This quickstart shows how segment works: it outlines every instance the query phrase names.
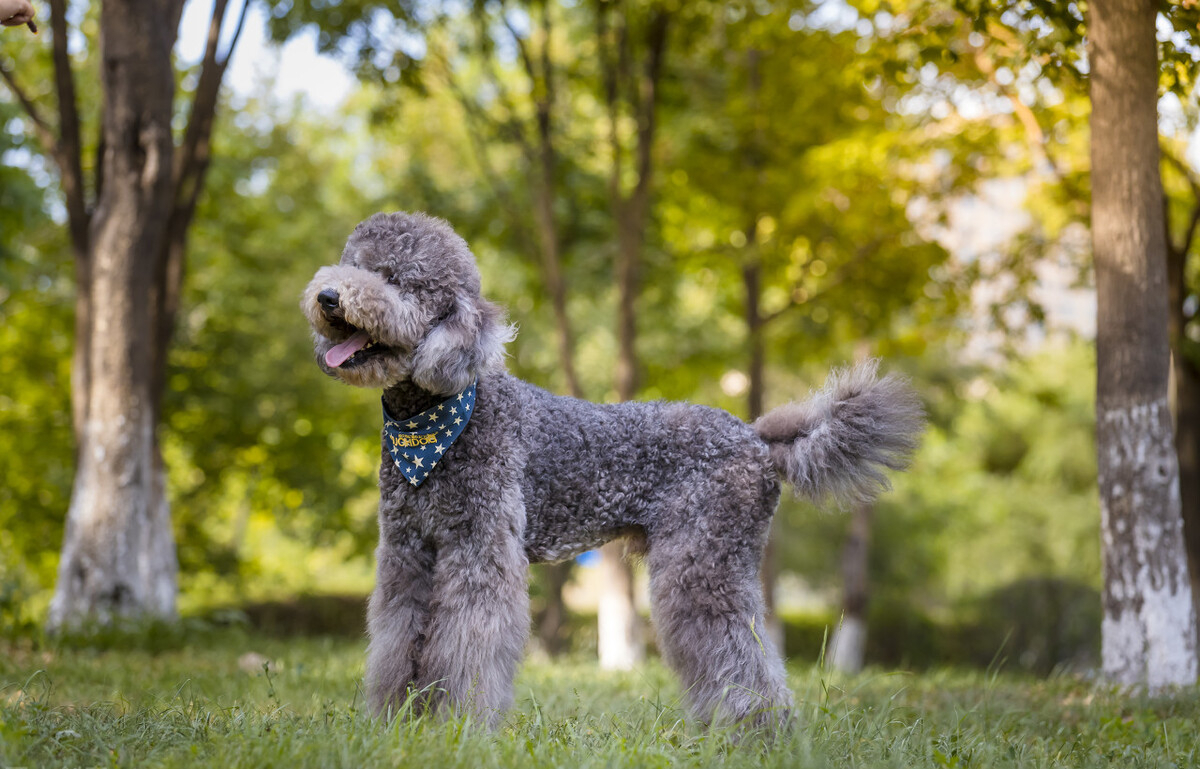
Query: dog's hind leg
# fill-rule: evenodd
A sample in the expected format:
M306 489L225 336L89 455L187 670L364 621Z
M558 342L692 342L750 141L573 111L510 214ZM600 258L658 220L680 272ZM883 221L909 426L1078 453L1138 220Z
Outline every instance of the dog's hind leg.
M525 646L529 628L528 563L521 538L521 524L508 525L508 511L493 509L504 505L481 505L457 539L438 546L429 628L418 666L418 683L431 688L431 703L451 707L455 712L472 714L492 728L512 702L512 683Z
M668 663L677 671L694 715L709 724L776 727L789 721L792 702L780 656L766 630L759 567L773 501L742 500L759 508L753 511L719 496L730 491L726 488L691 495L696 504L708 506L707 511L674 517L677 525L656 530L650 538L649 563L653 615L661 648Z
M379 544L377 548L377 583L369 601L367 623L370 640L367 653L366 676L368 702L376 715L393 716L406 699L408 687L415 682L420 640L428 619L428 606L433 584L434 556L432 547L413 532L385 522L381 526Z

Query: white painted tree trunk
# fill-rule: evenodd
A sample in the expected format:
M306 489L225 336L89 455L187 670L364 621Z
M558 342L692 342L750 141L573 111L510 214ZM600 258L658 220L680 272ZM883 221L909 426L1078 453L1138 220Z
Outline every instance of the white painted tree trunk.
M601 591L598 604L598 651L600 668L610 670L628 670L637 665L644 658L644 646L641 638L640 621L635 609L633 587L630 568L623 558L623 543L619 541L607 544L600 549Z
M843 601L842 618L831 639L826 663L833 668L851 673L858 673L864 667L868 625L866 620L869 596L869 551L874 509L870 503L861 503L855 506L850 522L848 534L842 553Z
M827 665L834 669L849 673L856 673L862 670L864 661L867 633L867 625L862 617L854 615L846 615L835 629L831 638L827 658Z
M1100 410L1098 433L1104 437L1100 451L1101 500L1104 567L1104 615L1102 629L1102 664L1105 675L1118 683L1128 685L1145 684L1152 692L1174 685L1191 685L1197 677L1196 624L1183 539L1178 488L1178 468L1174 452L1167 400L1130 408ZM1149 506L1146 501L1165 497L1167 505Z
M152 429L149 413L140 413L135 430L120 429L121 415L113 419L89 419L85 432L87 442L80 452L56 586L49 610L48 627L52 632L86 621L107 623L121 616L172 618L176 615L177 562L169 511L165 494L165 473L154 468Z
M1092 234L1097 290L1097 444L1104 570L1102 663L1104 674L1118 683L1156 691L1172 685L1194 685L1197 673L1195 618L1183 541L1178 466L1168 405L1169 357L1168 350L1167 257L1157 118L1159 71L1156 28L1159 4L1151 0L1096 0L1088 5L1091 114Z

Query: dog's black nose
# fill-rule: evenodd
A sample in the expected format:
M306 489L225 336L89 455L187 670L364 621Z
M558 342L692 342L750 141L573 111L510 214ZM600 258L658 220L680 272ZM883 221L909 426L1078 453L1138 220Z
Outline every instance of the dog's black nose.
M317 296L317 300L319 304L325 312L332 312L338 308L339 300L339 296L338 292L332 289L324 289Z

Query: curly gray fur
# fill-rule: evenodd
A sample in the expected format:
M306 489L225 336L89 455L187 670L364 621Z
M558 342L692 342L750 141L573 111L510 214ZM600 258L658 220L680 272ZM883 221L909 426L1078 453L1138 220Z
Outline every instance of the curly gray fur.
M798 493L819 504L831 500L840 505L870 500L891 486L883 470L904 470L924 428L924 408L907 381L896 375L877 378L878 360L872 360L832 373L823 388L805 401L786 404L761 417L752 425L761 438L769 444L774 465Z
M468 246L444 221L421 214L377 214L355 228L338 265L320 269L302 297L321 369L349 384L381 388L389 412L400 418L421 412L477 380L475 410L465 429L420 487L408 485L381 445L378 580L368 608L367 696L376 713L392 713L411 691L423 691L430 706L472 712L493 724L512 700L512 682L528 633L527 567L530 562L563 560L622 535L642 542L649 567L653 615L663 655L680 676L691 709L702 721L777 727L789 721L792 702L780 656L766 633L759 566L780 489L777 468L810 495L862 490L882 479L874 465L891 466L912 441L916 423L912 398L896 379L873 380L873 369L845 375L812 405L770 413L754 428L718 408L663 402L602 405L554 395L511 376L504 370L504 345L514 334L499 309L481 297L479 276ZM342 361L341 353L365 337L374 343Z

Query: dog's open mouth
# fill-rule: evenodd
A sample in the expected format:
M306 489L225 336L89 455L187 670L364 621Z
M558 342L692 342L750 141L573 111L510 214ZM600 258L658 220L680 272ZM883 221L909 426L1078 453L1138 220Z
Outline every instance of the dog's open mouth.
M355 331L349 338L327 351L325 355L325 362L331 368L348 368L361 364L369 358L391 349L373 340L365 330L351 328Z

